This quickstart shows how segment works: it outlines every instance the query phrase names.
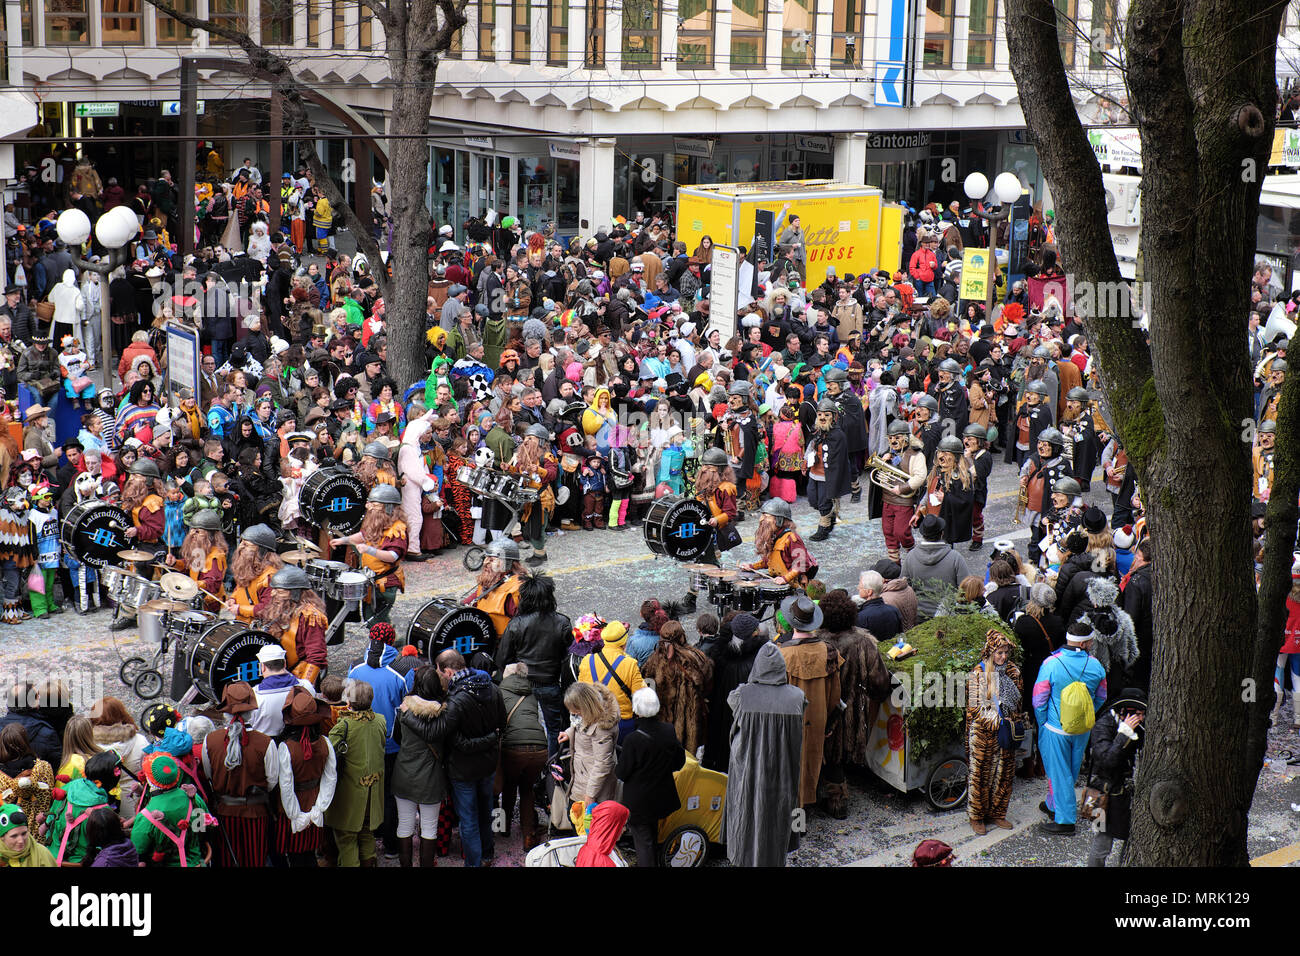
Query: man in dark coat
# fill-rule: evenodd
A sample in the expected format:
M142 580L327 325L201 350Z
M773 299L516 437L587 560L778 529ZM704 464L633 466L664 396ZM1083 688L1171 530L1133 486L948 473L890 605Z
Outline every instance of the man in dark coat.
M636 727L624 740L615 773L625 783L621 801L630 812L628 826L634 841L638 867L653 867L657 864L656 835L660 821L680 808L681 804L672 775L685 765L686 753L672 725L657 719L661 703L655 691L648 687L637 690L631 699L636 721Z
M852 467L847 449L847 440L839 421L839 407L833 400L823 399L817 406L816 429L807 452L808 476L807 492L809 504L819 511L819 528L808 540L823 541L829 537L838 517L839 498L850 491Z
M834 368L825 374L827 394L840 409L839 421L845 437L845 445L849 460L851 502L861 501L860 475L865 463L865 453L868 446L868 437L865 414L860 398L848 388L848 372L842 369Z
M572 636L572 624L568 617L557 612L553 578L547 576L535 575L526 578L520 587L517 612L505 629L496 651L495 664L498 671L515 662L525 663L533 695L539 704L545 724L550 754L558 753L558 735L568 727L569 715L563 702L564 680L571 677L571 670L564 666Z
M0 728L16 723L24 728L32 751L38 758L46 760L56 769L60 766L62 753L61 728L56 728L53 721L42 710L39 690L35 685L21 681L11 687L5 716L0 717Z
M1103 867L1116 839L1127 840L1129 835L1132 798L1132 776L1144 736L1142 727L1147 705L1146 693L1140 688L1125 688L1103 716L1099 716L1091 732L1089 743L1092 757L1092 773L1088 786L1109 793L1105 812L1093 834L1088 860L1089 867Z
M802 690L788 683L784 658L775 644L765 640L755 659L748 681L731 692L726 699L733 716L731 735L731 756L728 774L728 797L721 831L732 866L784 866L787 853L797 845L797 830L792 826L793 812L798 809L805 711L808 701Z
M1123 607L1134 623L1140 657L1130 667L1131 680L1139 687L1145 689L1149 687L1153 641L1152 579L1151 550L1150 538L1145 538L1137 545L1132 566L1123 584Z

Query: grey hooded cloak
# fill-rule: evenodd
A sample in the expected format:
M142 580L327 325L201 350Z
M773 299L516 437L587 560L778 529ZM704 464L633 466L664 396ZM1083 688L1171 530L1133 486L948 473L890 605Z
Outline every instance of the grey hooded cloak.
M804 715L807 699L802 690L787 683L785 660L775 644L765 643L758 652L747 683L738 686L727 698L735 720L731 729L731 750L726 807L722 833L730 861L735 866L784 866L787 853L795 844L791 817L799 802Z

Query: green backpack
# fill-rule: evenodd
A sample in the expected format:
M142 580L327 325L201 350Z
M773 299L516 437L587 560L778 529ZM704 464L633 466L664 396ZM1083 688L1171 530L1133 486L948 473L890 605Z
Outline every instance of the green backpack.
M1095 723L1095 710L1092 695L1087 686L1081 679L1075 679L1062 690L1060 701L1060 722L1062 731L1069 736L1085 733L1091 730ZM1086 658L1083 668L1086 672Z

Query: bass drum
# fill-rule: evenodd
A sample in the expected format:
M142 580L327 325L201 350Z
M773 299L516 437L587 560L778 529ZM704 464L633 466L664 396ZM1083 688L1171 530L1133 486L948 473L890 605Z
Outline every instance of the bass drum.
M321 468L313 473L304 483L300 493L300 512L319 530L327 524L332 531L343 535L352 534L359 530L364 516L367 494L364 484L351 472L341 467Z
M257 655L261 648L267 646L280 646L280 642L268 632L249 628L243 621L222 621L209 628L189 650L187 669L190 680L208 700L219 702L225 685L233 680L255 684L260 681L260 668Z
M647 512L643 526L646 545L655 554L666 555L681 562L695 562L708 553L713 543L714 529L708 525L711 514L707 506L697 499L677 496L666 496L655 501Z
M433 599L422 606L412 619L407 631L407 643L415 646L420 655L431 661L443 650L454 647L468 661L474 653L481 652L491 655L495 652L497 637L491 618L482 610L447 599Z
M94 500L80 503L71 509L60 529L60 538L63 548L80 562L94 568L101 568L116 562L118 552L131 546L124 533L133 526L130 517L122 508L104 501Z

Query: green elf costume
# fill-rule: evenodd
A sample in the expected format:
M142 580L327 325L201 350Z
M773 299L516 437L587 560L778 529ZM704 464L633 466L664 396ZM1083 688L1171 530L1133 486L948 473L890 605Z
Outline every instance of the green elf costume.
M53 856L48 849L37 840L35 833L29 829L24 845L21 849L15 849L11 844L11 832L20 827L29 827L27 816L18 805L4 804L0 809L0 867L52 867L56 865Z
M180 786L183 772L175 758L166 752L156 751L145 756L141 769L141 777L148 787L147 802L135 817L131 831L131 840L140 858L147 866L166 867L199 867L203 865L201 841L192 833L216 824L216 818L211 815L202 797Z

